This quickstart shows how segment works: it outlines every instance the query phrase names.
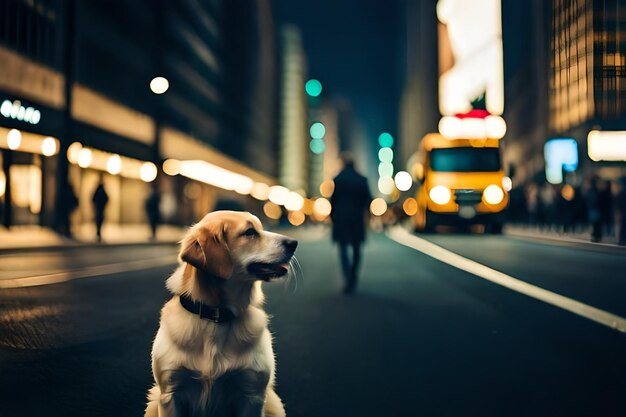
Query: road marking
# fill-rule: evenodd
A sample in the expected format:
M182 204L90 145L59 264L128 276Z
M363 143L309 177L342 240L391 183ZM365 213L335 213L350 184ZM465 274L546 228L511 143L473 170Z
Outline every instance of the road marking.
M400 227L394 227L386 234L393 240L403 245L414 249L442 262L512 290L560 308L626 334L626 319L619 316L536 286L515 278L477 262L461 256L444 248L412 234Z
M176 264L177 260L176 256L167 256L156 258L94 266L83 268L79 270L65 271L48 274L10 279L0 279L0 289L5 288L19 288L55 284L61 283L77 279L141 270L162 267Z

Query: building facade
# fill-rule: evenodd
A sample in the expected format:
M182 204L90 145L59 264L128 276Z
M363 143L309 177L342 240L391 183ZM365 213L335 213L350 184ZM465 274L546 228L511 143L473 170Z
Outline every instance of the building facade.
M282 185L305 194L308 192L308 178L309 156L307 117L308 107L305 89L305 84L307 77L307 62L302 43L301 35L297 27L293 25L286 25L281 28L280 43L281 81L280 90L279 159L279 179Z
M507 132L502 144L509 170L515 186L543 176L544 166L543 147L549 136L549 109L548 96L549 80L551 3L540 0L530 0L525 2L502 2L502 28L504 60L504 84L505 104L503 116L507 124Z
M277 130L276 57L274 28L268 0L243 1L167 2L162 0L112 1L95 0L5 0L0 3L0 106L0 146L2 153L0 192L3 225L38 224L67 230L69 213L74 227L93 222L92 196L97 183L102 181L109 196L105 219L118 224L145 222L144 202L153 187L161 193L167 221L189 223L213 207L224 191L217 187L179 176L163 176L160 166L164 159L192 160L201 159L256 180L271 183L276 173ZM149 87L151 80L159 75L169 80L169 89L162 95L154 94ZM78 200L77 210L72 210L74 197Z
M626 3L618 0L553 0L552 5L552 24L549 95L550 99L550 132L552 137L571 137L578 142L580 164L579 171L584 177L596 173L608 178L614 178L626 173Z

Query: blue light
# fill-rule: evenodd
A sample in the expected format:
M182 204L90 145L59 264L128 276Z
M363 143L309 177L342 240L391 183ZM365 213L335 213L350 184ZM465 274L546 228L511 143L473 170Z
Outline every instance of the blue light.
M572 138L555 138L546 142L544 146L544 153L546 176L549 183L558 184L563 182L562 171L573 172L578 168L578 146L576 140Z

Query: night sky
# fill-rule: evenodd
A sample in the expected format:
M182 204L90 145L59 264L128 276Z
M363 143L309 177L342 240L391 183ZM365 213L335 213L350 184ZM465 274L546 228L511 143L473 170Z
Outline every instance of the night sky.
M401 93L404 77L404 18L402 10L403 1L398 0L274 0L274 11L277 25L288 23L296 24L302 32L304 47L308 60L309 77L318 79L322 82L325 96L342 97L351 102L370 142L375 143L380 132L387 131L397 137Z

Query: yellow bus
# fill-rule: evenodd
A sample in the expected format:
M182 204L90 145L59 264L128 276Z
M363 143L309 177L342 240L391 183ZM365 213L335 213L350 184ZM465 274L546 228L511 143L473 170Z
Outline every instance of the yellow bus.
M508 204L508 186L501 160L499 139L448 139L434 133L425 135L420 144L413 170L420 184L416 197L418 208L417 212L413 218L416 231L432 232L439 225L464 226L475 224L485 225L485 232L502 233L503 213Z

